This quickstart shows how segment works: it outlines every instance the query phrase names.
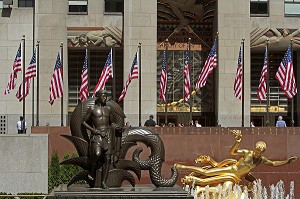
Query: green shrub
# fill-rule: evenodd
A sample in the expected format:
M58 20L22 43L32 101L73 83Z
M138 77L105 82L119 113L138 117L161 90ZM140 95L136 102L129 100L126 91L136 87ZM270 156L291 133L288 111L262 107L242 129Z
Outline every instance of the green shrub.
M67 184L73 176L82 170L83 169L79 167L74 165L61 165L59 164L59 160L57 152L54 152L51 157L51 160L48 172L48 189L49 193L56 187L60 185L61 184ZM73 157L77 157L79 155L76 153L70 153L66 152L64 155L63 160L68 159ZM76 183L85 183L81 181L79 182Z
M61 165L60 168L60 182L63 184L67 184L73 176L82 170L84 170L80 167L75 165ZM77 153L65 153L63 159L64 160L74 157L76 157L78 156Z
M48 189L49 193L51 192L53 188L57 187L60 183L60 168L58 155L56 151L52 154L50 164L48 171Z

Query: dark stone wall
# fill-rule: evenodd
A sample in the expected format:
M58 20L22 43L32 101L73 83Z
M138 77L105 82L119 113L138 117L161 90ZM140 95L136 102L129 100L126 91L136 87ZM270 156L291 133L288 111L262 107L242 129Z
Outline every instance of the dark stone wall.
M200 128L186 127L160 127L152 129L159 133L164 143L166 158L162 170L162 174L165 178L169 178L171 174L170 168L176 163L180 163L190 165L196 165L193 160L202 155L208 155L212 157L218 162L226 158L236 158L228 153L235 141L234 137L230 132L230 130L238 129L242 130L243 137L239 148L253 149L257 141L261 140L266 142L267 146L264 156L272 160L284 160L291 156L295 156L300 157L300 128L294 128L290 127L284 128L269 127L241 128L216 128L204 127ZM286 193L289 193L289 185L290 181L295 181L295 198L300 197L300 159L295 162L284 166L275 167L264 165L260 165L256 168L252 172L255 177L261 179L264 186L268 188L271 184L275 184L280 180L284 181ZM70 134L70 127L32 127L32 133L49 133L49 156L55 149L60 155L67 151L75 151L74 147L67 140L60 136L60 134ZM148 172L144 170L141 181L136 183L151 183ZM140 157L147 158L150 150L141 144L145 150ZM180 177L177 183L181 186L180 178L189 173L180 171ZM132 149L127 155L127 159L131 159L131 155Z

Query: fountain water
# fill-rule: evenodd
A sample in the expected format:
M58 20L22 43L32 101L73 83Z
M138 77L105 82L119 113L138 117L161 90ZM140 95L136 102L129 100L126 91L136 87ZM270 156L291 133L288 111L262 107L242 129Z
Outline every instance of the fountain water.
M290 182L290 189L289 194L285 195L284 183L280 180L276 185L270 185L269 190L270 197L268 197L268 192L267 188L263 186L261 180L258 180L253 183L253 189L249 192L247 186L241 186L237 184L219 185L213 188L208 186L202 188L194 184L190 187L188 186L184 186L184 189L188 191L192 195L193 195L195 199L294 199L294 181Z
M290 184L290 199L294 199L294 182L293 180Z

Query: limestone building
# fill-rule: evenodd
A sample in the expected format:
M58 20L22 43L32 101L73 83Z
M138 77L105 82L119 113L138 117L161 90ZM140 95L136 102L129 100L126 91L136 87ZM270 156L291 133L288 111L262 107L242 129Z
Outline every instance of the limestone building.
M109 50L113 47L114 80L110 79L106 85L114 100L118 99L125 83L135 54L141 42L141 98L139 98L139 80L132 80L125 98L120 104L124 109L128 121L134 126L138 126L140 117L142 125L151 113L159 124L167 122L187 124L191 118L199 120L202 126L242 126L242 101L235 98L233 87L236 73L238 54L242 39L244 38L244 126L249 126L252 120L256 126L265 126L269 117L269 126L274 126L277 116L283 115L288 123L293 119L299 124L298 94L293 98L294 102L288 100L274 77L291 39L293 39L293 60L296 79L298 83L300 12L300 2L293 0L222 0L217 1L207 0L125 0L38 0L14 0L8 1L4 0L0 2L1 9L0 28L0 64L2 69L0 73L0 88L3 92L7 84L19 43L25 34L25 66L29 64L35 44L40 40L39 67L39 90L36 82L30 87L30 93L25 102L26 121L28 125L53 126L61 125L61 112L63 116L63 125L67 125L72 111L79 102L80 77L86 48L88 53L89 81L90 97L103 69ZM185 51L190 47L191 89L193 89L210 50L218 31L218 66L208 78L206 86L192 96L192 114L190 110L190 102L183 102L184 65L186 57ZM16 134L16 122L23 113L23 105L15 97L16 89L9 94L0 98L0 134ZM49 86L59 48L63 41L63 58L64 86L63 107L60 99L55 101L53 105L49 104ZM268 115L266 110L267 101L258 101L256 94L264 58L264 46L267 38L269 39L270 99ZM168 109L165 114L165 106L159 98L160 77L163 51L167 49L167 63L169 70L167 90ZM17 88L21 82L22 75L18 74ZM37 100L37 91L39 91L39 100ZM138 109L141 100L141 110Z

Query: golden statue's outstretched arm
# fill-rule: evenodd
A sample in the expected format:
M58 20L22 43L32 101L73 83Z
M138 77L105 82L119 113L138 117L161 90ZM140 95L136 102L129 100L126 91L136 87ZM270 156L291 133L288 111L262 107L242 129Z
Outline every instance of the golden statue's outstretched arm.
M290 159L279 161L273 161L268 159L264 157L262 157L262 162L267 165L275 166L279 166L294 162L295 161L297 160L297 157L293 156L289 158Z
M240 130L232 130L232 132L235 137L236 142L235 143L232 147L229 152L230 152L231 155L244 155L244 150L238 149L238 147L242 139L242 135Z

